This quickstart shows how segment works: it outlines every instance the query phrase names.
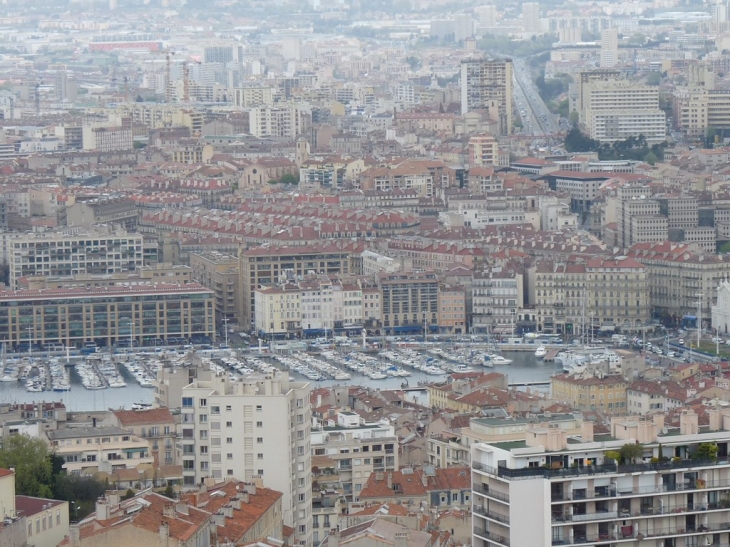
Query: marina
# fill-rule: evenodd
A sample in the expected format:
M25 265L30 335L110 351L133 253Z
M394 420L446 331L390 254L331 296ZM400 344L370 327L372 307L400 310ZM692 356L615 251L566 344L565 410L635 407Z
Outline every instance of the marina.
M446 380L447 374L496 371L507 375L510 387L535 389L541 391L548 389L551 375L562 372L579 373L592 364L604 362L617 371L621 361L612 349L599 346L547 348L542 358L537 355L539 346L525 344L519 351L504 350L504 346L488 344L472 345L423 344L406 347L399 345L378 351L355 350L351 347L327 347L314 352L296 351L270 354L266 349L195 351L201 360L215 372L239 379L249 374L286 370L295 378L310 380L313 386L358 385L382 389L402 389L423 399L423 385ZM60 357L25 357L6 360L0 376L0 402L25 402L60 399L71 409L93 409L152 404L153 388L158 369L164 364L181 365L190 359L190 351L174 350L144 353L134 352L113 354L101 353L73 357L68 361Z

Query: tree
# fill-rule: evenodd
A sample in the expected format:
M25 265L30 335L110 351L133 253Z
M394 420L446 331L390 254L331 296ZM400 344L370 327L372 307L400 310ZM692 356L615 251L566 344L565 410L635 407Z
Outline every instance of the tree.
M627 443L622 446L620 450L621 460L624 463L634 463L643 456L644 449L642 444L636 443Z
M573 127L568 133L565 138L564 145L567 152L578 152L597 151L599 148L599 143L581 132L577 127Z
M645 155L643 159L645 162L653 166L657 163L658 159L656 155L653 151L651 151Z
M713 461L717 459L718 451L718 447L716 443L701 443L697 448L697 449L693 456L693 459L705 460L709 460Z
M26 435L15 435L4 439L2 448L0 450L0 468L14 468L16 475L16 494L38 497L49 498L53 496L52 485L53 481L51 455L46 444L43 440L30 437Z
M295 175L288 173L281 177L280 182L283 184L296 184L298 183L298 179Z
M171 499L175 499L175 495L174 490L171 483L169 481L163 493L163 495Z
M121 499L124 500L130 499L134 497L135 495L135 493L133 489L131 488L129 488L122 497Z

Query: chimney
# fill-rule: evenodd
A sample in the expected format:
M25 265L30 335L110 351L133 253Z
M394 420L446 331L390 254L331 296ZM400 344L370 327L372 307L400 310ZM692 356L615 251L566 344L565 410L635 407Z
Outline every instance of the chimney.
M424 487L428 487L428 477L424 471L422 469L421 471L421 476L422 484Z
M227 505L223 505L221 509L222 509L226 518L232 518L233 516L233 507L229 504L225 504Z
M587 443L592 443L594 440L594 426L593 422L588 420L583 420L581 427L581 436L582 442Z
M230 498L230 504L234 510L240 510L241 508L241 501L238 496L235 496Z
M249 502L249 493L244 491L244 492L239 493L239 495L238 496L242 503L248 504Z
M170 503L165 503L164 507L163 508L163 516L168 518L175 519L176 517L176 513L175 509L174 504Z
M388 473L387 476L387 485L388 489L392 489L392 473Z
M169 525L166 521L160 524L159 530L160 542L160 547L168 547L169 541Z
M331 529L329 534L328 537L327 547L339 547L339 531L336 529Z
M680 416L680 435L696 435L698 432L698 415L691 409L683 410Z
M80 529L78 524L71 524L69 528L69 541L70 547L80 547L81 543L80 542Z
M119 504L120 502L120 497L117 491L111 490L109 490L105 492L105 496L110 506L114 506Z
M718 431L722 430L722 420L721 411L716 408L712 408L707 411L709 419L709 427L710 431Z
M225 516L224 511L220 510L214 514L213 515L213 520L216 526L223 527L225 527Z
M409 538L409 532L397 532L394 536L394 547L407 547Z
M247 484L246 483L245 490L243 490L252 496L256 496L256 484L252 482Z
M99 498L96 503L96 521L104 521L109 520L110 516L110 511L108 501L104 498Z

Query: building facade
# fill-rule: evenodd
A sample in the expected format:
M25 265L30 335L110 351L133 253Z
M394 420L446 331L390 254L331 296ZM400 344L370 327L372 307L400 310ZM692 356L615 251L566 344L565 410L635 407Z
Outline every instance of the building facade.
M309 398L309 383L291 381L286 373L262 376L253 375L233 384L226 376L214 376L209 380L196 379L183 389L181 436L180 448L182 453L184 484L188 486L199 484L206 478L222 479L231 477L247 481L260 479L264 485L283 493L282 509L284 525L295 527L294 537L297 545L312 545L311 431L311 412Z

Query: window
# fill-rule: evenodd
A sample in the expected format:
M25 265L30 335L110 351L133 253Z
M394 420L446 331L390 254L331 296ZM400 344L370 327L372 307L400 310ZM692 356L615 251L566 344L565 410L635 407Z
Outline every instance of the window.
M232 406L230 405L226 405L226 411L232 411Z
M264 470L263 469L259 469L258 472L258 476L261 477L263 476L264 472Z
M217 415L220 414L220 406L213 405L215 406L211 406L211 414Z
M183 397L182 400L182 404L183 408L192 408L193 406L193 398L191 397Z
M203 424L208 422L208 415L206 414L200 414L199 417L199 423Z
M257 405L256 407L256 411L259 412L263 411L262 410L262 405Z
M264 454L262 453L258 453L257 455L257 459L262 460L264 459Z
M258 437L256 440L256 441L258 444L262 444L263 443L263 439L262 437Z
M231 427L233 426L231 421L227 421L226 423L226 427Z
M201 446L200 447L200 453L201 455L208 454L208 447L207 445L203 445Z
M226 457L228 460L232 460L233 458L233 453L227 453Z
M232 444L233 442L233 438L228 437L227 439L226 437L226 443L228 444Z
M298 496L299 503L300 502L305 502L306 500L306 494L304 493L300 493Z
M201 398L199 401L199 406L202 407L206 407L207 405L207 399Z
M256 427L263 427L263 423L262 421L258 421L257 423L256 421Z
M231 469L227 469L227 474L228 476L232 476L233 474L233 470Z

